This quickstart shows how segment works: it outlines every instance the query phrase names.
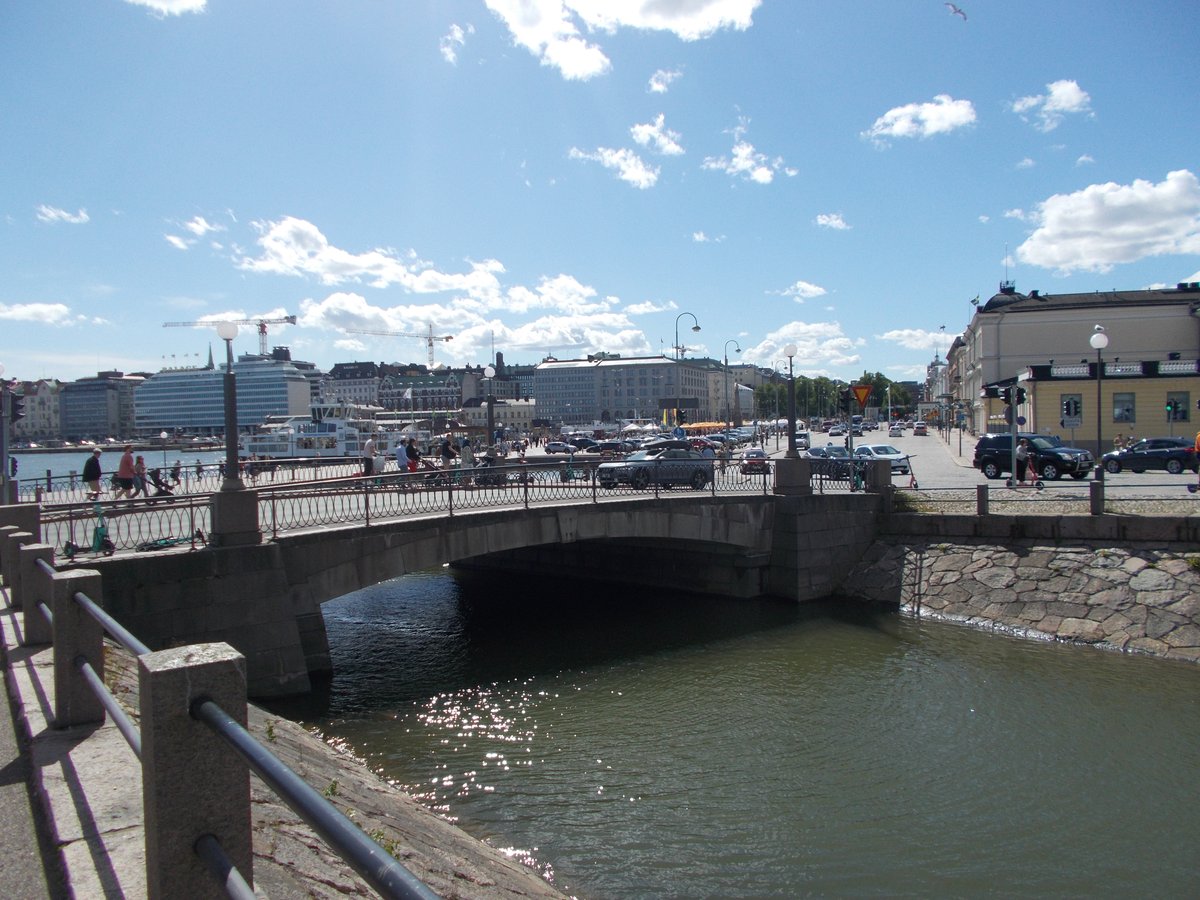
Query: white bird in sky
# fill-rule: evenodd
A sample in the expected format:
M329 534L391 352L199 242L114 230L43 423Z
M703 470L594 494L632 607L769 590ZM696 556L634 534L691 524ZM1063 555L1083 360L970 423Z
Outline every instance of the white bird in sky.
M952 15L957 15L961 17L965 23L967 20L967 16L965 12L953 3L949 2L945 2L944 4Z

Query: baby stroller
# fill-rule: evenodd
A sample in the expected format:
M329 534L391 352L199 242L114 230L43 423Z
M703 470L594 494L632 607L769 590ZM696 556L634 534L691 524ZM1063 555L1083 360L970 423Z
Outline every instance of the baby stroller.
M496 456L492 453L488 453L481 458L476 468L474 479L476 484L482 486L504 486L508 481L507 473L502 469Z
M423 457L420 459L421 471L424 472L424 479L428 485L433 487L444 486L450 483L451 474L450 471L439 466L434 463L427 458Z
M148 470L147 475L148 479L155 489L153 498L170 497L174 496L172 489L162 477L161 469L157 468Z

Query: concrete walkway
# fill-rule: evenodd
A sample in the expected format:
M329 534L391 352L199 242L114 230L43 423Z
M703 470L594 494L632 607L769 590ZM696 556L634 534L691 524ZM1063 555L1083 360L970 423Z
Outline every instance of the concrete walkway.
M32 781L32 746L27 730L22 698L26 693L18 688L15 672L24 666L19 648L12 647L8 639L16 622L8 604L7 591L0 589L3 604L0 610L0 623L5 639L0 645L0 660L4 668L6 687L3 712L0 716L0 838L3 842L3 863L0 867L0 896L8 898L68 898L59 857L49 837Z

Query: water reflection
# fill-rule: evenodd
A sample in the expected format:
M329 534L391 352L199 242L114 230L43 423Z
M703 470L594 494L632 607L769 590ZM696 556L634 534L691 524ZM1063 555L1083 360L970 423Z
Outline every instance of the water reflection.
M559 887L586 896L774 896L799 894L1150 893L1184 896L1195 883L1189 836L1198 832L1193 782L1200 736L1196 667L1003 637L871 611L651 594L638 597L587 584L500 587L494 580L437 575L404 578L328 605L325 610L337 675L316 706L294 710L352 744L375 768L497 846L521 849L555 871Z

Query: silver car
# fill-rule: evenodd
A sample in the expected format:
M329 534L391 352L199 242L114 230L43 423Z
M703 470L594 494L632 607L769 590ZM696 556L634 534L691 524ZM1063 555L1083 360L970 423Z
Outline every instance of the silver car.
M656 450L639 451L631 454L623 460L603 463L598 468L597 479L601 487L611 490L620 484L627 484L635 489L644 489L652 485L689 485L695 490L701 490L712 481L712 461L693 450L668 447Z

